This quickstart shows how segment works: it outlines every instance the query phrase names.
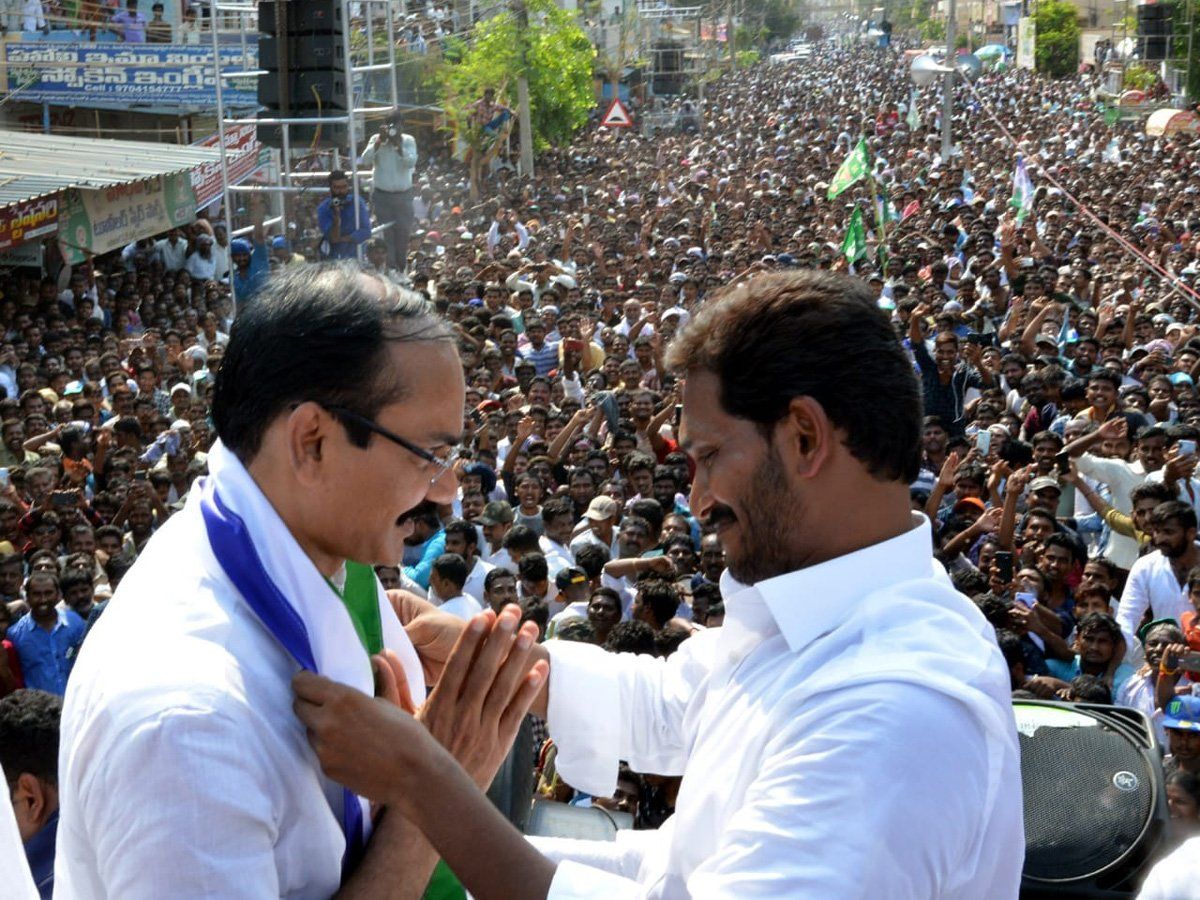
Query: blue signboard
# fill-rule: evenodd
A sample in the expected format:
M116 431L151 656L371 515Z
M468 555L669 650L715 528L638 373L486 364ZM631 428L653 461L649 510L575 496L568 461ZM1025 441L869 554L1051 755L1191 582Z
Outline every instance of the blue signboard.
M212 47L199 45L32 42L14 42L4 45L8 91L19 92L15 100L71 106L153 105L179 107L215 108L216 84ZM227 108L258 107L254 77L223 79L223 99ZM245 61L241 44L221 46L222 73L257 70L257 45L256 40L247 39Z

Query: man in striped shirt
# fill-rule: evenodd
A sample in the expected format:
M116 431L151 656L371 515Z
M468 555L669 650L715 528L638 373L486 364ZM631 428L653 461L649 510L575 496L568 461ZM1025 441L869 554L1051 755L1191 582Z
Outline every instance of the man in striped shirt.
M537 376L547 376L558 364L558 342L551 342L546 340L546 332L544 323L539 318L527 318L525 322L525 336L528 340L528 344L519 350L519 355L534 364Z

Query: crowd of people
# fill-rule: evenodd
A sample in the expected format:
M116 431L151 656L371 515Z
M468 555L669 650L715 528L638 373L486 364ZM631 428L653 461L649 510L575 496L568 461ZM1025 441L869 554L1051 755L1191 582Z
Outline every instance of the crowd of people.
M866 282L890 317L921 381L924 404L923 466L911 502L933 522L937 553L957 588L978 603L1011 669L1013 695L1113 703L1145 711L1161 739L1175 840L1200 830L1200 548L1197 538L1200 347L1199 141L1185 135L1156 139L1105 121L1088 82L1007 70L959 88L952 125L958 152L939 156L940 103L912 85L899 50L828 49L799 64L734 71L711 86L701 132L655 137L596 127L541 157L530 184L502 170L484 178L484 202L475 203L462 165L421 159L412 176L413 236L398 263L349 203L335 203L310 244L263 232L236 241L204 220L74 268L50 261L38 278L16 270L0 281L0 387L0 696L0 752L36 876L45 884L52 869L55 783L54 718L80 648L144 546L185 501L215 439L210 404L237 305L249 304L271 273L311 258L355 256L426 295L453 326L467 388L454 501L419 513L402 559L377 570L383 585L416 593L463 617L516 602L546 641L586 641L613 652L668 656L698 631L722 626L722 541L688 506L697 459L679 447L680 380L663 359L676 332L723 286L763 273L804 267L847 271ZM671 813L679 780L625 770L616 797L591 797L561 780L549 742L538 753L539 796L629 813L634 827L656 827ZM871 172L831 199L829 183L863 136ZM1026 203L1011 204L1015 161L1022 157L1034 189ZM843 251L854 213L866 224L866 250ZM22 727L40 752L8 756Z

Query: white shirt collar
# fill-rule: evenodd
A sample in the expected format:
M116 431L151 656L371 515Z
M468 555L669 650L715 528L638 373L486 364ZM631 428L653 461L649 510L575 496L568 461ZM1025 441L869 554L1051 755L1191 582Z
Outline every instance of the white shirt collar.
M913 527L898 536L813 566L768 579L748 587L736 581L726 570L721 579L721 590L730 616L737 619L744 606L753 604L755 594L760 597L793 652L800 650L816 638L834 629L850 615L854 602L876 590L910 580L937 577L937 568L933 562L930 524L925 516L913 513Z

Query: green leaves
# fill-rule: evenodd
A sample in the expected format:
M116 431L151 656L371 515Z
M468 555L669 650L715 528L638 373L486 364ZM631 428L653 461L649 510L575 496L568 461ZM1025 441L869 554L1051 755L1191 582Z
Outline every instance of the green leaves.
M463 133L472 103L481 96L484 87L495 87L499 99L516 110L516 83L524 62L530 92L532 130L536 148L566 143L585 123L595 103L593 81L594 48L573 13L559 8L548 0L528 0L530 26L523 35L514 15L509 11L476 24L465 47L457 48L457 64L445 67L442 83L442 103L451 122Z

